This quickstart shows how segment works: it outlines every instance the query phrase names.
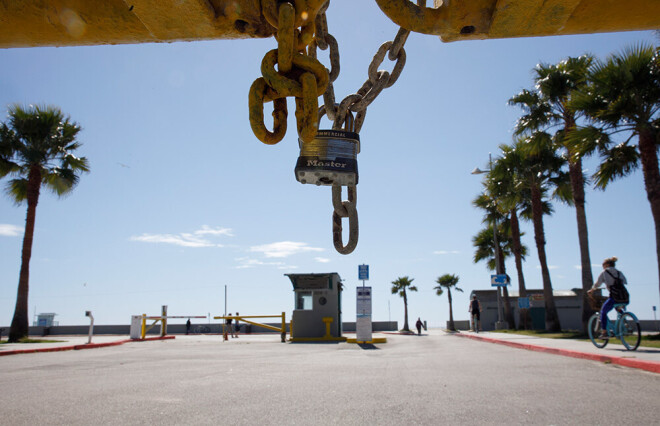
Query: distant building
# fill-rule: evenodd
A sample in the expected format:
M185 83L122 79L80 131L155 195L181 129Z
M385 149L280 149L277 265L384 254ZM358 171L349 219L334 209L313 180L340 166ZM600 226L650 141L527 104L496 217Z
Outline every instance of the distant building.
M47 327L56 326L59 324L58 321L54 321L54 317L58 314L54 313L42 313L38 314L36 319L33 324L33 326L38 326Z
M553 293L562 329L580 330L582 326L582 289L575 288L570 290L554 290ZM481 321L483 330L494 330L498 318L497 305L497 290L473 290L469 296L476 295L482 306ZM530 303L531 329L545 329L545 307L543 290L539 289L527 290ZM519 323L520 318L518 304L518 291L509 290L510 303L516 323L516 328L523 328ZM505 301L502 295L502 320L505 321L504 311ZM465 306L466 312L469 306Z

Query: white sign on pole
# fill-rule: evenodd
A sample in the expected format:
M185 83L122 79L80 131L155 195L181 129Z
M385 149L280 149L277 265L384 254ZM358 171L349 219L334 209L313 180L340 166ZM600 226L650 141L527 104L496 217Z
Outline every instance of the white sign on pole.
M359 342L372 342L372 330L371 287L356 287L356 302L357 300L356 309L356 340Z

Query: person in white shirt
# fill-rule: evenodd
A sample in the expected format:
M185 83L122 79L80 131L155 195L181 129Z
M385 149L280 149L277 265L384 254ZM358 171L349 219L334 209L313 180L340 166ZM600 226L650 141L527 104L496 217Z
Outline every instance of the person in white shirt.
M612 297L611 290L610 290L616 279L620 279L625 286L627 281L623 273L615 268L615 264L618 259L617 257L612 257L604 260L602 265L604 270L599 276L597 280L589 291L591 293L599 289L603 283L610 292L610 295L604 303L600 311L601 329L601 334L600 338L604 339L608 339L607 326L608 320L607 316L608 312L612 310L616 302Z

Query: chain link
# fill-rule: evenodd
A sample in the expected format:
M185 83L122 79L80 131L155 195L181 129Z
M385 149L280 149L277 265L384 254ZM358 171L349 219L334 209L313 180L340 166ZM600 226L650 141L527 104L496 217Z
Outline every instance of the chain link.
M315 43L310 46L310 56L316 57L316 47L324 51L330 46L330 54L331 72L336 71L336 76L331 76L326 90L323 95L326 114L333 123L333 129L340 129L343 125L346 118L346 112L349 110L357 113L355 120L355 131L359 133L364 122L367 108L385 88L391 87L398 79L405 65L406 57L404 45L411 31L404 28L400 28L394 40L383 43L374 56L368 68L368 78L357 92L346 97L337 106L333 83L339 73L339 55L336 40L328 31L326 12L331 0L327 0L316 16L315 23L316 33L314 39ZM378 70L384 59L387 52L388 59L396 62L391 73L384 70ZM426 4L426 0L418 0L417 4L422 7Z
M354 251L357 245L359 235L358 218L357 210L356 206L357 202L357 193L356 186L352 185L347 187L348 191L348 201L342 201L341 197L342 187L339 185L332 185L332 200L334 209L332 218L333 224L333 242L336 250L341 254L349 254ZM342 218L348 218L349 224L349 239L346 245L343 245L342 228Z
M263 57L261 68L262 76L252 84L249 95L250 124L256 137L266 144L275 144L282 140L286 133L287 97L295 97L296 115L298 133L303 142L313 141L318 129L317 124L318 99L326 90L329 79L328 71L316 58L306 54L307 46L314 41L315 19L318 12L325 4L325 0L293 0L282 2L275 0L262 0L262 12L265 18L277 31L278 48L270 51ZM273 122L273 132L269 131L264 122L264 103L274 101Z
M333 85L340 73L339 50L337 40L329 33L326 14L331 0L262 0L262 12L266 20L275 28L278 47L265 55L261 65L262 77L255 80L250 89L249 100L250 124L256 136L265 144L275 144L283 139L287 128L287 97L295 97L297 128L301 143L310 143L316 136L320 119L324 112L333 123L332 128L359 132L365 120L367 108L385 88L391 87L398 79L406 63L406 54L404 46L410 31L400 27L394 40L383 43L376 52L367 70L368 78L356 93L347 96L337 104ZM355 185L347 186L348 200L342 201L342 186L332 185L333 218L333 243L338 253L347 254L353 252L357 245L359 233L357 209L357 190ZM273 132L268 130L264 122L264 103L273 101ZM330 70L322 65L317 58L317 49L329 50ZM349 218L349 238L347 244L343 244L342 218ZM392 72L378 69L387 55L389 61L396 61ZM319 109L318 98L322 94L324 105ZM419 7L425 6L426 0L417 0Z

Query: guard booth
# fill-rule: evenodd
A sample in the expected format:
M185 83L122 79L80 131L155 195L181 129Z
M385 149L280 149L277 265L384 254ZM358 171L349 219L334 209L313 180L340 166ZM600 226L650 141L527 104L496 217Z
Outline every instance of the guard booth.
M293 312L290 331L292 341L342 341L347 340L342 336L341 315L341 298L342 286L340 276L336 273L320 273L316 274L285 274L291 281L295 295L295 308Z

